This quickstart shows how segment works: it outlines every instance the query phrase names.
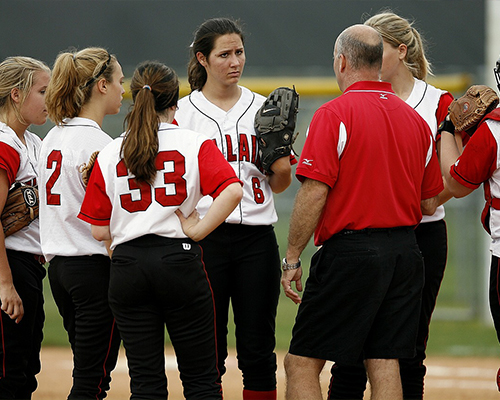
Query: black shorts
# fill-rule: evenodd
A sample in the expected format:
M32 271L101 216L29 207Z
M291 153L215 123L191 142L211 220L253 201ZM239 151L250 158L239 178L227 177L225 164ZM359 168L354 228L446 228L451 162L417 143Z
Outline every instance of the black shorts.
M423 261L412 228L397 228L389 230L350 231L346 234L336 234L321 247L312 258L310 272L301 304L299 308L290 346L290 354L333 361L346 364L356 364L360 359L375 358L392 359L413 357L415 353L415 343L419 318L423 277Z

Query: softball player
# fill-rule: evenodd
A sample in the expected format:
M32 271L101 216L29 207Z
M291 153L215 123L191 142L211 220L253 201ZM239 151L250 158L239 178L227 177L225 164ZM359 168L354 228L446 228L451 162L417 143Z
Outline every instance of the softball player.
M446 185L455 198L465 197L483 184L486 202L481 217L481 221L486 231L490 234L492 241L490 245L491 256L489 290L489 297L490 309L498 339L500 343L500 284L499 280L500 270L500 160L498 152L500 140L500 108L497 108L484 117L462 152L456 143L454 128L449 126L442 131L441 157L441 167L443 171ZM500 57L494 70L496 81L500 90ZM496 377L498 389L500 392L500 368Z
M92 224L93 236L99 240L112 239L111 247L113 251L109 295L110 303L123 339L130 371L132 398L164 399L168 396L164 362L164 331L166 326L176 354L185 397L189 399L222 399L222 394L217 367L214 314L214 306L210 284L204 268L201 247L195 242L202 239L224 220L237 205L242 196L241 183L210 139L202 135L172 124L179 94L179 83L174 70L156 62L145 62L136 69L130 86L135 105L126 118L128 127L126 133L102 150L98 157L79 217ZM215 199L205 217L200 221L195 207L202 195L210 195Z
M384 12L369 18L364 24L374 28L383 36L384 50L382 70L382 80L390 82L395 93L413 107L428 124L435 140L438 126L448 113L448 106L454 98L450 93L436 88L424 81L431 70L425 55L421 37L409 21L391 12ZM417 242L424 258L425 274L418 334L417 339L417 355L412 359L399 359L404 399L422 399L424 378L426 370L424 362L431 317L444 273L447 256L447 237L444 206L440 205L432 216L424 215L422 221L415 231ZM331 367L332 377L330 384L329 399L362 399L366 384L366 372L361 362L359 366L347 366L336 363Z
M42 282L46 273L44 268L39 236L39 222L36 218L31 224L5 238L2 228L0 235L0 299L1 303L0 322L0 399L30 399L37 386L36 374L40 372L40 351L43 334L44 315ZM43 63L28 57L9 57L0 64L0 213L2 212L10 187L16 182L37 186L37 161L42 140L26 129L32 124L39 125L46 123L47 113L44 100L46 89L50 79L50 69Z
M101 48L87 48L77 52L62 52L56 59L46 100L49 116L57 125L45 136L40 153L39 167L40 197L40 230L42 251L50 265L48 270L52 292L67 331L73 354L73 383L68 399L94 398L101 399L105 397L111 380L110 374L116 364L120 342L120 338L107 300L110 262L105 245L94 240L87 224L77 218L86 190L78 168L89 160L90 154L101 149L113 140L101 128L105 115L119 113L124 90L122 84L124 79L121 67L116 58Z
M280 264L278 246L272 224L277 221L272 192L278 193L286 189L291 182L291 166L289 157L279 158L272 166L273 174L267 177L258 167L257 145L254 127L254 117L264 101L264 97L238 85L245 63L244 41L242 31L235 21L224 18L215 18L205 22L197 29L191 49L191 58L188 68L188 77L192 91L190 95L180 100L176 120L179 126L201 132L214 141L239 178L244 182L242 200L222 225L201 242L204 252L204 259L214 292L216 308L219 369L222 375L225 371L225 360L227 356L227 329L229 305L231 300L236 328L236 341L238 365L243 374L243 399L276 399L275 319L280 288ZM198 206L199 213L204 216L211 200L204 197Z

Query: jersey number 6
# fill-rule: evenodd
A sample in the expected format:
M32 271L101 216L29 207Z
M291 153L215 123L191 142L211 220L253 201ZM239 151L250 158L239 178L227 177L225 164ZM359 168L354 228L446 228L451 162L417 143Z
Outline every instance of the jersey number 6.
M133 201L131 193L119 195L122 208L131 213L135 212L144 211L151 205L154 190L154 197L156 202L165 207L172 206L180 206L187 197L187 189L186 180L182 177L185 173L185 157L174 149L173 151L163 151L159 152L156 158L155 164L158 171L164 171L169 164L173 165L173 169L169 167L169 171L163 172L163 183L167 186L154 188L150 185L146 184L139 186L134 178L128 178L128 186L130 190L140 190L140 199ZM128 171L122 159L116 166L117 177L124 177L128 176ZM173 193L167 193L167 187L174 185Z

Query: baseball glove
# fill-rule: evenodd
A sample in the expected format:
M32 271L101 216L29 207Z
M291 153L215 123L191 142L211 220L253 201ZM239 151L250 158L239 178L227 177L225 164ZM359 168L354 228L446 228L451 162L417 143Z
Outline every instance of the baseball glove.
M259 150L259 154L262 167L267 173L272 174L271 165L279 158L290 155L292 150L292 146L298 134L294 134L297 115L298 111L299 96L295 89L291 89L287 87L279 87L270 94L255 116L255 127Z
M494 90L487 86L483 85L472 85L463 96L457 99L453 100L449 107L449 117L457 132L464 131L471 136L472 136L476 129L478 124L486 114L493 110L499 104L499 99Z
M99 151L96 151L91 154L88 163L85 163L80 166L79 170L82 176L82 180L84 184L85 188L87 185L96 160L99 153Z
M5 237L6 237L18 231L28 225L37 218L39 213L38 190L37 188L16 182L10 189L1 216L1 220Z

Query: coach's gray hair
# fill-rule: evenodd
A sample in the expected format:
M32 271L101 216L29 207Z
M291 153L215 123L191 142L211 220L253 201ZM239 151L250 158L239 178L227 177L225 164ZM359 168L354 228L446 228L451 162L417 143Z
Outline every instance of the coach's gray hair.
M364 68L380 70L382 65L383 47L383 43L382 36L378 35L380 40L377 40L370 42L369 38L364 37L352 29L348 28L337 37L336 46L337 51L336 56L343 54L346 59L354 70L358 70Z

